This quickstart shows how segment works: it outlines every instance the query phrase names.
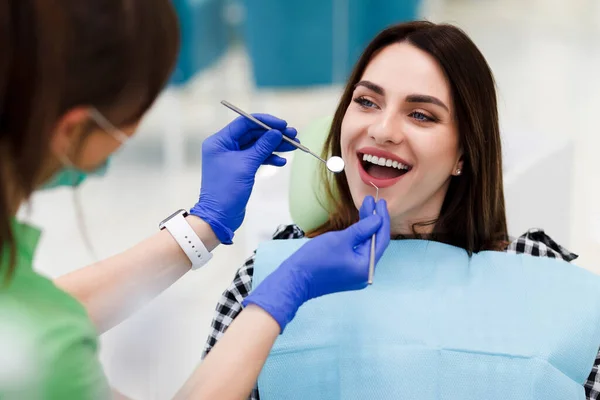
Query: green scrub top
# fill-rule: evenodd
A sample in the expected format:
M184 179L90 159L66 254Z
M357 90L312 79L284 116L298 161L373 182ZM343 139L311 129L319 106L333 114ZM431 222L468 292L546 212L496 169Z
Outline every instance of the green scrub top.
M98 338L97 333L84 308L79 302L55 286L52 281L34 272L32 266L33 257L41 232L30 226L13 221L12 227L17 247L15 272L8 284L3 282L8 262L8 251L0 253L0 399L62 399L103 400L111 397L110 389L98 358Z

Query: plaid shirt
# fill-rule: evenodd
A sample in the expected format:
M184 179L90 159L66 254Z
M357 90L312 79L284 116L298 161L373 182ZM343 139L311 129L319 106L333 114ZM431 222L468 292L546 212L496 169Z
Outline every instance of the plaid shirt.
M254 254L245 263L238 271L232 283L225 291L218 302L215 315L211 325L211 331L204 349L202 359L207 355L242 309L241 303L251 290L254 264ZM534 256L556 258L560 258L570 262L578 257L559 245L541 230L537 229L532 229L510 243L506 250L507 253L528 254ZM599 372L600 360L600 351L589 376L584 385L587 400L600 400L600 376ZM272 239L279 240L304 238L304 232L295 225L281 226L274 235ZM259 400L259 392L256 385L248 399L253 400Z

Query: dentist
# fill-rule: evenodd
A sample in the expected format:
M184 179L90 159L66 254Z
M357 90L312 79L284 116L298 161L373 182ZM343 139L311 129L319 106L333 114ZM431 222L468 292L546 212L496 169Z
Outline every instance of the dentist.
M241 226L257 169L262 165L284 166L286 160L273 153L293 150L281 136L296 137L296 131L281 120L268 115L255 116L275 129L266 132L244 119L238 118L205 141L202 148L202 184L198 201L188 211L178 210L161 222L159 230L131 249L52 281L36 273L31 266L40 231L16 220L16 213L34 191L81 184L88 175L101 175L111 155L129 138L166 83L176 59L179 42L177 20L169 0L100 0L92 2L13 0L0 4L0 167L0 358L0 399L105 399L113 396L98 359L98 335L118 324L185 274L207 264L216 245L232 243L234 232ZM389 218L384 201L377 204L369 196L362 205L365 218L344 231L329 233L311 241L288 259L247 298L245 310L180 392L179 398L243 398L249 393L275 339L305 301L331 293L366 287L370 236L377 234L377 260L389 242ZM226 374L246 377L233 387Z

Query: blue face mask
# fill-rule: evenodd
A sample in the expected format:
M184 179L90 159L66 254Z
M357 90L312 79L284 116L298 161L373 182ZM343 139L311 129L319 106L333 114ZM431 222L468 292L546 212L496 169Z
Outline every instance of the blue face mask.
M42 185L41 189L44 190L60 187L77 187L86 180L88 176L98 177L102 177L106 174L110 161L110 156L106 160L93 171L84 171L71 165L72 164L66 160L63 161L64 167L55 174L49 181ZM105 131L122 144L124 144L129 138L126 134L111 124L97 109L93 108L90 111L91 118Z
M94 170L89 172L84 171L73 167L64 167L55 174L49 181L42 185L41 190L47 190L59 187L77 187L86 180L88 176L97 177L103 177L106 173L111 159L109 158Z

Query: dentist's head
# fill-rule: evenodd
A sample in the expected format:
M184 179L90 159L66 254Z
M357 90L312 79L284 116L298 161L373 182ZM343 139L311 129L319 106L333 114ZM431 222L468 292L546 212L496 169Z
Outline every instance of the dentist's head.
M483 56L466 34L456 27L425 22L411 22L390 27L379 34L368 46L355 67L338 106L326 144L326 149L330 154L342 156L346 163L345 174L338 174L332 183L336 207L328 222L312 234L345 228L358 219L357 209L366 195L375 193L371 182L380 187L380 196L387 200L392 223L392 235L423 236L474 251L502 247L507 236L503 190L501 149L495 87L491 71Z
M109 157L133 134L140 120L163 88L175 63L179 46L179 31L176 15L169 0L100 0L91 2L76 0L53 1L9 0L0 4L0 125L0 249L12 245L10 221L19 206L36 188L63 185L77 185L90 173L102 173Z

